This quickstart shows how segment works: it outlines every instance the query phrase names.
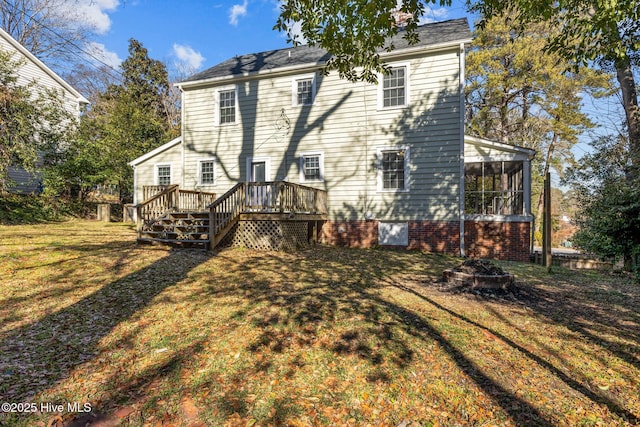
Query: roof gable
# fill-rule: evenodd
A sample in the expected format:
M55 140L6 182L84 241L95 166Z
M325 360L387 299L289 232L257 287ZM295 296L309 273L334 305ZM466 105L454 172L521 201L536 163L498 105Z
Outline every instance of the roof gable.
M178 144L182 143L182 137L180 136L156 148L133 160L129 162L129 166L135 167L140 164L143 163L161 153L173 147Z
M50 77L63 88L76 98L79 103L85 104L89 104L88 100L74 88L36 57L32 53L19 43L9 34L0 28L0 36L18 52L43 72Z
M226 77L236 77L268 72L283 69L317 65L322 66L332 55L322 48L305 45L301 46L237 56L194 75L179 83L180 85L202 81L222 79ZM403 38L401 33L397 34L391 41L395 47L391 54L399 53L411 49L432 47L462 42L470 42L472 35L466 18L452 20L428 24L417 27L417 34L420 41L415 45L409 45L407 40Z
M531 159L536 155L536 150L520 146L512 145L499 142L482 138L471 136L465 134L464 139L465 144L474 145L472 146L481 147L495 149L495 150L516 155L526 156L527 158Z

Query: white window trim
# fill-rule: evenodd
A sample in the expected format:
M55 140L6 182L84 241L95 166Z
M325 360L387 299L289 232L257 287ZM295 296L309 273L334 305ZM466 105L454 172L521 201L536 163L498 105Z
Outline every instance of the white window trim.
M236 84L227 86L216 88L215 97L215 122L216 126L236 126L239 122L239 111L238 92L238 88ZM235 121L231 123L220 123L220 92L228 91L233 90L235 95Z
M400 63L390 63L386 64L391 68L405 67L405 102L403 105L384 107L384 91L383 80L386 75L382 73L378 73L377 77L378 81L378 91L377 110L389 110L407 108L410 104L410 70L411 72L410 62L402 62Z
M211 186L215 185L216 181L217 163L215 159L213 158L204 158L198 160L198 170L197 172L198 176L197 180L198 184L198 186ZM214 182L212 183L203 183L202 178L202 163L206 163L204 162L213 162L213 166Z
M170 182L169 184L170 186L173 179L173 168L171 163L159 163L154 165L154 179L155 185L161 185L159 182L159 170L157 170L161 167L169 167L170 175L169 174Z
M266 182L270 182L271 171L270 164L270 157L262 156L264 157L247 157L246 162L246 182L251 182L251 167L252 163L257 162L265 162L265 176Z
M385 147L381 147L377 148L377 193L408 193L410 190L409 186L410 158L410 148L407 146L389 146ZM405 155L404 168L404 189L383 189L382 152L396 152L398 151L404 151Z
M300 171L299 179L301 183L315 183L324 182L325 178L324 169L324 153L320 151L310 152L300 153L299 158L299 173ZM320 179L316 180L309 180L305 179L304 170L304 157L310 157L313 156L319 156Z
M313 105L315 103L316 93L316 73L312 73L314 74L298 75L292 78L292 107L300 107ZM306 79L312 79L312 104L298 104L297 99L298 99L297 86L297 81Z

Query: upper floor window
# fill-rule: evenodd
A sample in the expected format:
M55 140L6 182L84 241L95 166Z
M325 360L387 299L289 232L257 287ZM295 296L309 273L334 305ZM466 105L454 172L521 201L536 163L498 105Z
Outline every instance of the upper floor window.
M300 169L301 173L300 182L319 182L324 180L324 168L323 153L303 153L300 157Z
M156 170L157 180L156 178L157 185L163 186L167 186L171 184L171 165L157 165Z
M409 149L405 147L401 148L378 149L379 168L378 175L378 191L408 191L409 165Z
M237 96L235 87L218 90L217 94L218 98L218 125L236 123L237 107Z
M409 104L409 94L408 65L397 66L391 67L388 74L383 74L379 76L379 107L384 108L403 107Z
M205 185L214 184L215 178L215 164L214 160L201 160L199 163L199 172L200 184Z
M316 91L316 82L315 75L307 75L305 76L300 76L293 79L292 93L294 106L305 105L311 105L314 103Z

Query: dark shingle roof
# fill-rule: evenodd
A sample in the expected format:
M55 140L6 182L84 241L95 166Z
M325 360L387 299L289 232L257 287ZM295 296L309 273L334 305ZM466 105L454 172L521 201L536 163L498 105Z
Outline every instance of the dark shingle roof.
M229 59L208 69L191 76L181 83L192 82L228 76L249 74L261 71L265 71L285 67L308 64L321 64L327 61L331 56L326 50L316 47L311 47L307 45L238 56ZM416 30L420 41L415 45L410 46L400 33L394 37L393 42L396 51L413 47L434 45L461 40L468 40L472 37L470 29L466 18L457 19L423 25Z

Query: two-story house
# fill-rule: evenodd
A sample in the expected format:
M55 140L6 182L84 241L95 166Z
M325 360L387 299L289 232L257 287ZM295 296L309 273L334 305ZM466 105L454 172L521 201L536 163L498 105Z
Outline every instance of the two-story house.
M412 248L453 254L526 260L530 251L530 168L531 150L464 136L464 92L465 47L472 39L466 18L424 25L418 28L419 44L409 45L400 36L394 42L394 51L381 53L390 73L378 75L378 84L345 81L335 73L323 73L329 53L316 47L302 46L233 57L178 84L182 92L182 136L133 161L136 204L148 197L143 188L176 184L181 188L223 195L241 182L287 182L326 191L326 212L314 233L323 243L365 247L377 245ZM269 192L259 195L255 187L243 198L269 197Z
M6 32L0 28L0 50L11 53L13 61L19 61L23 64L16 73L18 77L17 84L23 86L35 81L35 90L56 90L63 100L66 110L75 117L79 119L82 109L90 102L75 89L30 52ZM39 174L35 174L18 167L9 167L8 178L13 184L11 191L23 193L39 192L41 186Z

